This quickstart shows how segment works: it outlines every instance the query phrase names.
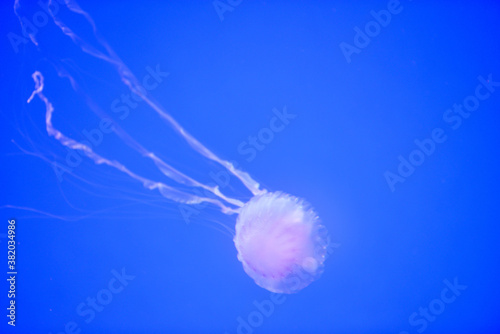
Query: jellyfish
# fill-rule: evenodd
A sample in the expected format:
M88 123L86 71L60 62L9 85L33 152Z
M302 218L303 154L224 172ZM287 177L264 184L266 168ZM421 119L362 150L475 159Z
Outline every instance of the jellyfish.
M64 15L55 15L52 7L46 7L54 26L60 30L61 36L69 41L81 54L112 67L120 81L136 96L146 103L150 109L200 156L221 166L239 180L252 196L246 203L224 194L219 186L205 184L189 176L161 158L136 140L116 121L112 121L112 131L122 142L145 158L151 161L169 182L158 181L139 174L118 160L109 158L99 153L87 142L73 138L56 127L53 123L57 106L53 104L43 91L46 85L44 75L38 70L31 75L36 85L27 103L31 103L36 96L45 105L45 127L47 135L58 141L63 147L80 152L97 165L106 165L126 175L151 191L157 191L165 198L171 201L188 205L207 203L217 208L223 213L229 215L237 215L233 240L237 251L237 258L241 263L245 272L254 280L257 285L272 292L281 293L293 293L301 290L319 277L323 270L328 240L328 235L315 210L304 200L280 191L270 191L265 189L248 174L229 161L220 158L194 137L182 126L158 103L154 99L100 34L92 18L75 1L67 0L60 3L59 11L65 10L70 14L75 14L86 20L94 34L92 42L87 40L75 31L78 27L63 19ZM73 72L85 66L85 62L78 63L74 58L69 61L52 55L51 62L60 78L66 79L73 90L83 97L89 109L102 119L111 119L99 104L94 97L86 95L84 86ZM29 29L23 29L29 33L29 38L37 48L43 49L43 42ZM214 196L206 196L194 193L189 189L200 189ZM19 0L16 0L14 8L17 15L20 7ZM26 24L20 19L21 25Z
M272 292L285 293L290 293L298 291L308 285L321 274L321 270L325 259L326 241L324 232L322 233L317 214L304 200L281 192L265 192L250 199L239 211L236 224L236 231L234 242L238 252L238 258L241 262L246 273L254 280L256 284Z

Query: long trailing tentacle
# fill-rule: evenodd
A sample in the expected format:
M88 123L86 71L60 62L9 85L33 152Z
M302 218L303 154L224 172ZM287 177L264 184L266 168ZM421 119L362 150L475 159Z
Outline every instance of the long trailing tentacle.
M82 39L67 25L59 18L54 15L52 15L54 21L64 34L71 38L75 44L81 48L81 50L93 56L106 61L114 65L118 72L122 81L128 86L130 90L139 96L165 121L172 126L175 131L196 151L205 157L220 164L241 181L253 195L259 195L267 191L260 189L260 185L247 173L236 168L231 162L222 159L217 156L202 144L188 132L168 113L156 103L146 96L137 79L105 40L99 33L95 23L89 14L82 9L75 0L65 0L66 7L73 12L81 15L89 22L100 45L106 50L107 54L105 54Z
M226 206L220 200L190 194L176 189L161 182L152 181L133 172L119 162L114 160L109 160L94 152L91 147L83 143L77 141L65 135L53 126L52 119L54 108L52 104L43 93L44 83L44 77L40 72L36 71L32 76L35 82L35 89L29 98L28 103L32 101L35 96L38 96L45 105L46 109L46 129L48 134L56 139L63 145L71 149L82 151L87 157L91 159L97 164L103 164L114 168L126 174L132 178L142 183L145 188L152 190L156 189L166 198L181 203L192 204L196 204L204 202L208 202L220 207L221 211L225 213L235 213L236 210Z
M94 57L102 60L114 66L118 73L122 82L134 93L141 98L193 148L197 152L206 158L220 164L243 183L252 194L257 195L265 192L260 186L249 174L238 169L230 162L220 158L202 144L182 127L172 116L156 103L152 101L133 74L99 33L91 16L86 12L73 0L64 0L58 1L59 5L63 2L67 9L74 13L83 16L92 28L96 39L105 52L101 51L77 35L61 18L54 15L51 8L52 0L50 0L47 8L56 26L67 36L84 52ZM223 212L228 213L238 212L237 210L226 206L220 200L195 195L178 190L161 182L155 182L134 173L125 166L117 161L107 159L96 153L88 146L64 135L52 125L52 115L54 108L50 102L43 94L43 75L38 71L33 74L36 86L34 91L28 102L37 94L46 106L46 126L48 134L60 141L64 146L81 151L97 164L105 164L113 167L123 172L142 183L147 189L158 189L163 196L178 202L192 204L204 202L209 202L220 207ZM218 186L209 186L195 180L179 171L142 146L129 135L115 122L113 130L124 143L131 147L145 157L152 160L163 174L178 183L192 187L200 187L214 194L226 202L238 207L244 206L243 202L226 196L221 192ZM58 74L69 79L74 90L79 91L79 86L69 73L62 68L58 68ZM86 102L92 110L102 117L103 113L97 105L93 104L91 99L87 97ZM19 0L15 0L14 10L22 25L24 24L19 15ZM36 46L40 45L33 34L29 33L30 39Z

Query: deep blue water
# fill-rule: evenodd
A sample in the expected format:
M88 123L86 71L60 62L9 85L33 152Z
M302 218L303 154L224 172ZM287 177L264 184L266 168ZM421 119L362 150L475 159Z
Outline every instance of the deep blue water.
M23 31L10 0L1 3L1 166L2 172L0 241L1 277L7 278L8 220L16 221L16 327L7 324L9 286L5 278L0 285L0 333L463 333L500 333L498 280L500 228L498 156L500 109L500 7L497 1L364 1L353 4L346 1L83 1L79 4L92 18L102 36L143 85L149 85L148 93L197 139L222 158L233 161L269 190L286 192L311 202L329 232L331 243L323 277L295 295L274 295L258 286L244 273L230 234L222 226L234 227L236 215L225 215L212 206L182 207L120 172L63 147L45 130L45 106L38 97L26 103L35 86L31 74L39 70L45 77L44 93L54 106L53 125L75 140L89 140L97 153L120 162L138 174L189 191L164 177L152 162L127 147L88 106L89 100L110 116L137 141L186 174L204 183L227 182L222 191L246 203L252 196L233 176L229 180L223 168L197 154L142 101L133 101L111 65L83 53L56 26L39 1L20 1L18 12L27 30ZM73 27L84 40L98 46L89 23L56 3L55 16ZM55 69L63 64L83 90L78 94ZM27 37L29 32L36 37L38 48Z

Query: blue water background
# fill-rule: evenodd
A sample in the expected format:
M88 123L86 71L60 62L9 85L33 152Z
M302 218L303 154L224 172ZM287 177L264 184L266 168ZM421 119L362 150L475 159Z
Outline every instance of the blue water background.
M7 283L1 279L1 333L54 333L78 331L88 333L247 333L299 333L473 333L500 333L498 276L500 255L499 198L500 86L454 130L443 118L447 110L475 93L481 78L500 81L500 7L496 1L401 1L397 15L347 60L340 43L355 44L356 27L362 29L374 19L370 12L388 9L387 1L365 1L355 4L342 1L235 1L220 17L211 1L85 1L80 4L93 18L102 35L140 80L155 66L169 73L150 94L198 139L222 158L234 161L269 190L286 192L310 201L328 229L333 247L321 278L297 294L279 297L279 304L244 273L232 240L217 223L233 228L236 217L222 214L212 207L198 208L187 224L178 206L120 173L85 159L61 181L50 162L63 161L68 152L44 131L44 106L37 98L29 106L26 102L34 87L31 75L37 69L47 76L47 94L55 103L54 124L81 140L83 129L97 129L100 121L71 90L67 82L57 78L49 58L70 60L77 54L56 41L64 40L51 22L39 29L38 36L49 46L40 51L28 41L14 47L7 34L23 35L11 1L1 2L1 176L0 204L25 208L1 207L0 242L2 269L6 261L7 219L17 219L17 328L6 326ZM204 182L212 182L210 175L224 169L197 156L142 102L121 124L138 140L183 171ZM446 136L414 171L391 189L386 172L398 173L399 155L408 160L418 141L429 139L437 128ZM124 162L139 174L165 181L150 162L129 150L112 134L105 136L98 152ZM258 136L284 108L295 117L250 159L250 153L242 153L251 136ZM123 269L130 278L99 312L81 314L89 298L96 298ZM90 94L104 106L127 91L117 86L112 92L93 88L92 76L82 76ZM233 177L224 192L244 202L252 196ZM41 8L34 2L21 1L22 12L28 19ZM427 320L414 312L441 305L445 308ZM454 282L467 287L444 295L454 302L443 303L442 291ZM92 31L82 23L81 35L91 40ZM77 59L92 68L92 62L81 56ZM255 303L270 307L263 313ZM114 84L120 80L102 74Z

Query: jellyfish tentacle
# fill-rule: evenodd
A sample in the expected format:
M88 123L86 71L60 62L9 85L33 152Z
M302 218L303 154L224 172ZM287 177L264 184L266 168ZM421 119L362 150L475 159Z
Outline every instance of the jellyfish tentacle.
M53 126L52 119L54 108L52 104L43 93L44 84L43 80L43 76L40 72L36 71L32 76L35 82L35 88L27 102L30 103L36 94L46 106L46 115L45 117L47 133L59 141L62 145L72 149L81 151L89 158L97 164L103 164L114 168L126 174L132 178L142 183L145 188L152 190L156 189L166 198L180 203L191 204L196 204L206 202L213 204L219 207L221 211L228 214L233 213L237 213L237 210L226 206L220 201L213 198L203 197L178 190L164 183L150 180L131 171L126 166L115 160L110 160L93 151L90 147L67 136Z
M259 195L267 192L260 188L260 184L256 181L247 173L237 168L229 161L220 158L202 144L181 126L172 116L146 95L138 80L104 39L100 34L95 23L88 13L83 10L74 0L65 0L65 4L69 10L84 17L91 26L97 41L104 48L108 54L105 54L82 39L76 34L58 17L51 12L52 19L62 32L73 40L73 41L82 51L112 64L116 67L121 79L130 90L140 97L168 124L197 152L206 158L219 164L225 168L238 179L242 182L245 187L254 195ZM227 201L242 207L243 203L234 199L230 199L224 196L223 198ZM217 189L206 189L213 192Z
M56 26L78 46L85 53L112 64L116 69L122 81L130 90L140 97L196 151L203 156L221 165L242 182L254 196L267 192L260 189L260 185L247 173L238 169L230 162L219 158L190 134L172 117L156 103L151 100L145 93L137 79L114 51L99 33L93 20L75 1L65 0L64 4L71 11L82 16L88 21L92 28L97 41L106 50L106 54L79 37L60 17L54 15L49 5L48 10ZM166 176L182 184L195 187L200 187L214 194L228 203L240 207L245 204L241 201L228 197L221 192L219 187L205 185L187 176L174 168L143 147L134 140L114 122L113 130L125 143L147 158L152 159L160 171ZM73 89L78 90L78 86L69 73L58 67L58 75L67 77L71 82ZM15 0L14 10L23 26L25 26L18 13L19 0ZM33 43L38 46L35 36L28 32ZM88 103L93 111L98 113L92 102L87 99Z
M67 78L69 80L74 91L81 94L86 100L86 102L89 107L95 114L104 119L105 118L112 123L112 131L128 146L146 158L151 159L163 175L181 184L192 187L198 187L207 190L225 201L235 206L242 207L244 203L236 199L230 198L224 195L217 186L209 186L197 181L181 172L157 156L155 153L148 150L127 133L118 123L113 120L92 101L89 97L85 96L77 82L73 78L65 69L59 66L56 66L57 72L59 76Z

